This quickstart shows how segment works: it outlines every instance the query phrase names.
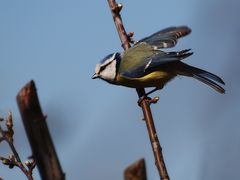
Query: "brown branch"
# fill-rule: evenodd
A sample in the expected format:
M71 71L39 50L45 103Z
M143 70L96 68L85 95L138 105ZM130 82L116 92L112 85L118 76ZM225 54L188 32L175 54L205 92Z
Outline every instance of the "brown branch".
M145 163L144 159L141 159L139 160L133 164L127 167L124 172L124 180L147 180L146 171Z
M34 159L35 159L42 179L47 180L64 180L65 176L63 172L56 153L46 122L46 117L43 115L38 98L35 85L33 81L31 81L23 87L18 94L16 98L23 122L32 150Z
M169 178L162 154L162 149L159 142L156 131L151 111L150 106L151 103L145 95L145 90L143 89L136 89L139 97L141 99L140 104L141 107L143 112L145 121L146 123L152 147L155 158L155 163L157 167L160 177L163 180L168 180ZM120 12L122 8L122 5L118 4L117 4L115 0L108 0L109 7L110 7L115 24L119 35L119 37L122 43L122 47L126 50L131 47L130 44L130 38L127 34L124 27L121 19Z

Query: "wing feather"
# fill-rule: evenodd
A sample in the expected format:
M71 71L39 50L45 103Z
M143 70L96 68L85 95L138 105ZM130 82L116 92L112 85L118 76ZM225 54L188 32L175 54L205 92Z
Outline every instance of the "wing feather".
M121 72L121 76L129 78L138 78L144 76L144 75L149 73L153 71L150 70L152 70L166 64L181 60L193 54L194 53L190 52L189 53L190 49L187 49L182 51L176 52L166 52L158 50L154 52L156 53L149 57L144 59L145 60L141 62L141 65L135 66L129 69L128 67L127 70Z
M176 45L178 37L179 38L188 35L191 31L191 29L186 26L181 26L177 27L170 27L159 31L147 37L142 39L135 44L136 45L140 43L144 42L154 47L155 49L166 48L174 47Z

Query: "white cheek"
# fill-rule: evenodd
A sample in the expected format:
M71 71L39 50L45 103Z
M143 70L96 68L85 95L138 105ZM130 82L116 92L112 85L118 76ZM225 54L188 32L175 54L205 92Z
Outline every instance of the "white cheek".
M112 79L113 81L116 75L116 61L111 61L113 62L109 64L100 74L103 79L109 80L111 81Z

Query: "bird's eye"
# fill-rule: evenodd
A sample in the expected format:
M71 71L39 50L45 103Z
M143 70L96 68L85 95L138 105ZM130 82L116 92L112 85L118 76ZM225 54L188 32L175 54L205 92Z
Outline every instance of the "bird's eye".
M112 61L108 62L110 63L105 64L105 65L100 67L100 72L104 70L106 67L112 63Z
M100 72L104 70L108 64L107 65L100 67Z

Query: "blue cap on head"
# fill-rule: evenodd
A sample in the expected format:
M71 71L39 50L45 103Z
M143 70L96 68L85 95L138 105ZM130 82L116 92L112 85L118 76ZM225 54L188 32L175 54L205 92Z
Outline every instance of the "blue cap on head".
M102 64L107 60L111 58L115 53L112 53L108 55L100 61L100 64Z

